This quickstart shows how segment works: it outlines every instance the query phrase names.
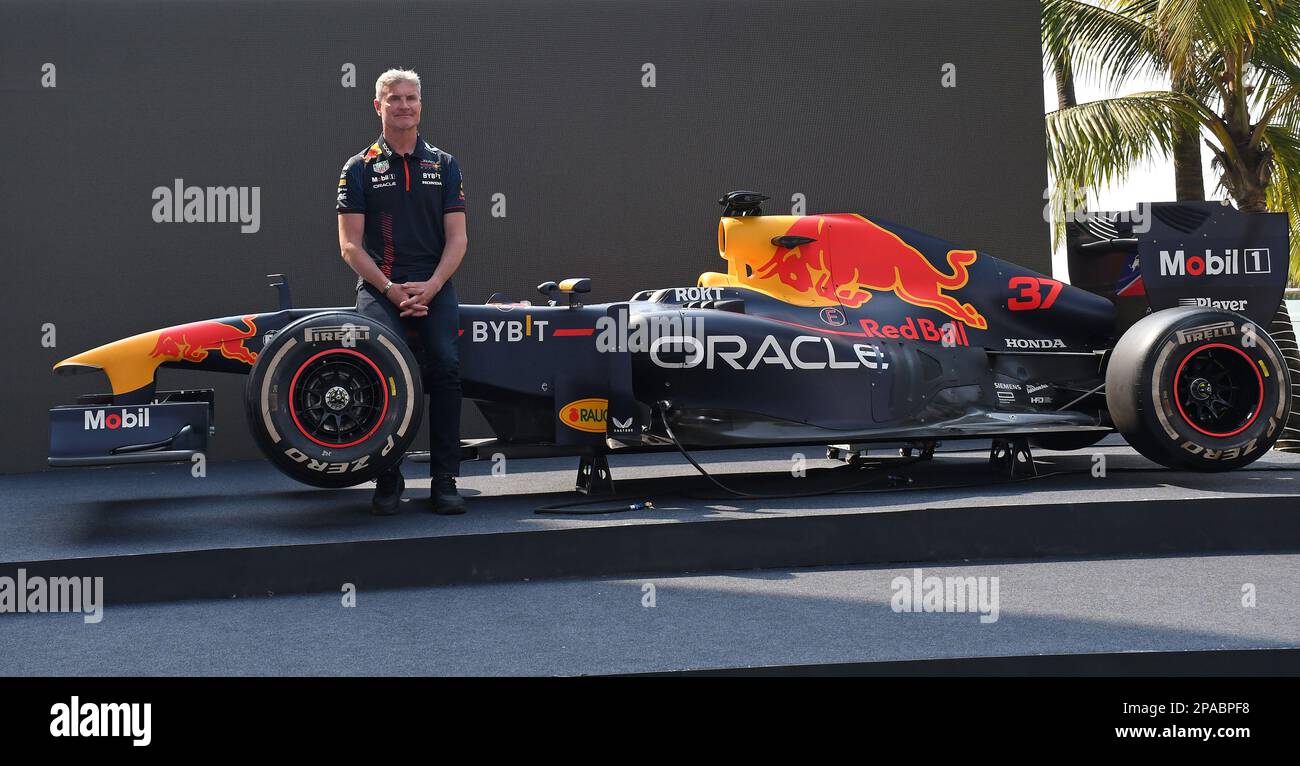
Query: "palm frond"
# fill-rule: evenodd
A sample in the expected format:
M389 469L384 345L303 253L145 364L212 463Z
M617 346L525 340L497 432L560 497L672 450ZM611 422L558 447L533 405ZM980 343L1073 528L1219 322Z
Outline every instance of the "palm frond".
M1274 113L1272 118L1269 124L1283 127L1291 132L1300 133L1300 98L1293 98Z
M1138 162L1159 156L1168 157L1173 145L1175 124L1181 123L1195 130L1197 108L1188 97L1176 93L1154 91L1090 102L1068 109L1051 112L1046 116L1049 166L1056 177L1069 181L1083 179L1089 183L1108 184L1120 179Z
M1287 127L1294 127L1294 123L1300 112L1300 79L1283 88L1280 83L1267 89L1260 100L1260 116L1251 138L1252 144L1259 144L1268 125L1275 123Z
M1290 232L1290 285L1300 287L1300 133L1278 125L1271 125L1264 130L1264 143L1272 153L1271 181L1266 192L1266 200L1270 211L1288 213Z
M1267 10L1274 5L1273 0L1166 0L1160 3L1155 15L1155 24L1158 30L1159 46L1174 78L1191 77L1197 68L1197 50L1240 51L1247 45L1254 45L1258 34L1268 20Z
M1249 82L1255 87L1257 94L1267 90L1275 90L1300 81L1300 2L1290 1L1286 3L1278 4L1266 19L1256 39L1250 60L1251 71Z
M1049 61L1064 58L1072 62L1075 73L1116 89L1125 81L1134 76L1149 76L1158 74L1165 68L1160 60L1154 30L1135 18L1080 0L1043 0L1041 28L1044 48Z
M1133 167L1149 159L1170 156L1174 142L1175 125L1195 126L1195 110L1187 96L1166 92L1145 92L1123 97L1090 102L1046 115L1048 158L1052 179L1047 208L1053 227L1053 246L1059 245L1063 236L1066 213L1095 201L1095 188L1123 180Z

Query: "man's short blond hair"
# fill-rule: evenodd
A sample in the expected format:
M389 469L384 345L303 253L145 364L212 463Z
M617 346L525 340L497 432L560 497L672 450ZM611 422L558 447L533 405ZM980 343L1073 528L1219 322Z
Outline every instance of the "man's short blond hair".
M400 69L391 69L382 73L375 82L375 100L381 100L383 92L397 82L412 82L416 87L418 94L421 85L419 76L415 71Z

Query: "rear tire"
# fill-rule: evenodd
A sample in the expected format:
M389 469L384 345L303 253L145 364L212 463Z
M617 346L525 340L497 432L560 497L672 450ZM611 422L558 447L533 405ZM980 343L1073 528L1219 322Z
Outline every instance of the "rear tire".
M1155 312L1133 325L1116 344L1106 371L1107 406L1117 429L1135 449L1148 458L1170 468L1220 472L1243 466L1261 457L1281 435L1290 407L1290 379L1284 356L1265 330L1239 314L1223 310L1189 307Z
M1279 306L1270 329L1270 335L1277 344L1287 362L1291 380L1291 411L1286 425L1274 448L1280 451L1293 452L1300 452L1300 346L1297 342L1296 331L1284 300Z
M291 478L318 487L346 487L370 481L398 462L419 430L424 404L419 366L404 340L376 321L358 314L343 312L324 312L299 319L282 329L263 349L250 373L245 394L248 423L260 449L273 464Z

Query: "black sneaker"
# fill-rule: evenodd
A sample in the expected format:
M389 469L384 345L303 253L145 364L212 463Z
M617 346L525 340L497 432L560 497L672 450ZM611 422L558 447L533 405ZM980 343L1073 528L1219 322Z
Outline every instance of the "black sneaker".
M372 515L392 515L398 513L402 494L405 488L404 479L400 471L390 471L377 478L376 488L372 498L371 509Z
M441 475L433 477L431 484L431 503L433 512L442 515L456 515L465 513L465 502L463 498L458 492L456 485L456 477L452 475Z

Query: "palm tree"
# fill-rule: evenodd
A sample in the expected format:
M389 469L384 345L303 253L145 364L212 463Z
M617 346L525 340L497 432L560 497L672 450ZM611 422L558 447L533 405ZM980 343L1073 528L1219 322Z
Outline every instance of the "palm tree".
M1178 199L1204 199L1199 139L1204 131L1220 186L1243 212L1277 211L1289 213L1291 230L1291 282L1300 284L1300 0L1043 0L1042 33L1046 56L1056 70L1058 87L1075 74L1096 78L1117 90L1135 74L1168 76L1171 89L1138 93L1061 108L1047 115L1048 155L1058 194L1054 202L1060 214L1070 204L1058 192L1107 184L1124 178L1132 167L1157 155L1174 158Z

